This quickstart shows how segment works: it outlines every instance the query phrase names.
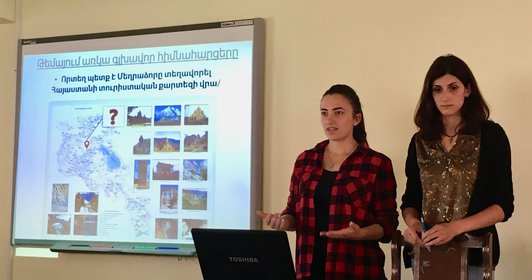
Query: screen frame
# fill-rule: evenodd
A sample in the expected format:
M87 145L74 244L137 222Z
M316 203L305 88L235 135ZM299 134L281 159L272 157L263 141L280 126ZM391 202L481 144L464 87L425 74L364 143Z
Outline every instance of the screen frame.
M58 251L64 251L60 248L67 248L71 243L76 244L80 241L37 239L24 239L16 238L15 226L16 222L17 194L17 174L19 146L19 137L22 85L22 74L23 50L24 46L30 45L74 41L89 41L94 39L156 34L209 29L229 28L247 25L253 25L252 81L251 112L251 138L250 179L250 210L249 217L250 229L262 229L262 220L255 214L255 210L262 208L263 160L264 133L264 62L265 44L264 19L260 18L247 19L215 22L154 28L141 29L84 34L24 39L18 41L16 107L14 154L12 213L12 232L11 244L17 246L25 246L32 245L49 246L60 245ZM99 248L93 250L89 247L88 251L102 252L113 251ZM117 242L121 247L128 246L129 242ZM159 242L149 244L162 246L169 243ZM120 252L124 253L144 253L142 252ZM87 251L87 247L83 249L79 251ZM153 254L153 252L143 252Z

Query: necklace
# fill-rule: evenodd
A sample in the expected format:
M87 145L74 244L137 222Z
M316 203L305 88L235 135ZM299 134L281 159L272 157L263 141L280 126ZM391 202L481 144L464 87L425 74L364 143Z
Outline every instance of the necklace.
M454 133L456 134L451 135L445 134L447 133L442 132L443 135L448 137L449 139L449 143L455 144L454 143L455 137L457 136L459 132Z
M444 135L448 137L453 138L458 135L459 132L454 133L456 134L451 135L445 134L447 133L441 133Z

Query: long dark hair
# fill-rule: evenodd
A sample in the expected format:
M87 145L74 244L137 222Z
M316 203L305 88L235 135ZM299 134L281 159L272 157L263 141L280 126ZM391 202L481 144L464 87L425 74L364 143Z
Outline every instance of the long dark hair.
M353 138L360 144L364 143L367 144L367 134L365 130L364 118L363 113L361 107L361 103L359 98L356 92L352 88L347 85L341 84L337 84L332 86L323 94L322 98L328 95L338 94L341 95L347 99L353 108L353 114L361 114L361 119L360 123L353 128Z
M483 122L488 120L490 112L488 107L480 92L477 82L472 72L466 63L462 60L454 55L448 54L439 57L433 62L428 71L425 78L421 95L419 100L414 118L414 122L418 127L422 138L429 140L435 140L440 138L440 136L444 131L441 113L438 109L435 103L432 92L432 87L435 80L447 74L453 75L461 81L465 87L469 87L470 91L470 95L464 99L464 103L460 111L462 121L462 125L459 132L465 134L474 134L478 133Z

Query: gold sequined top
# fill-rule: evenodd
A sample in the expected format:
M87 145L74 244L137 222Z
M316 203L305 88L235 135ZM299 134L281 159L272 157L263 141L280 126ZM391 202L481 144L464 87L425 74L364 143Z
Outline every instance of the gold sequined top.
M420 171L420 176L423 193L422 214L428 226L432 226L436 224L463 218L467 213L470 200L477 174L480 149L480 135L458 135L456 142L450 151L446 151L439 141L427 141L416 135L416 142L417 160Z

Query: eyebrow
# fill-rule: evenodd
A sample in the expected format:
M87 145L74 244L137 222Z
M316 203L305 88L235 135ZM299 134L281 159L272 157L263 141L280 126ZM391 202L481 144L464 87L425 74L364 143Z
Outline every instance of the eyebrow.
M458 85L458 82L454 81L455 82L452 82L446 85L446 86L450 86L455 84ZM433 84L432 87L442 87L442 85L437 84Z
M336 107L331 109L333 110L331 111L341 110L345 110L345 108L341 107ZM327 111L327 109L325 108L321 108L322 112L323 110Z

